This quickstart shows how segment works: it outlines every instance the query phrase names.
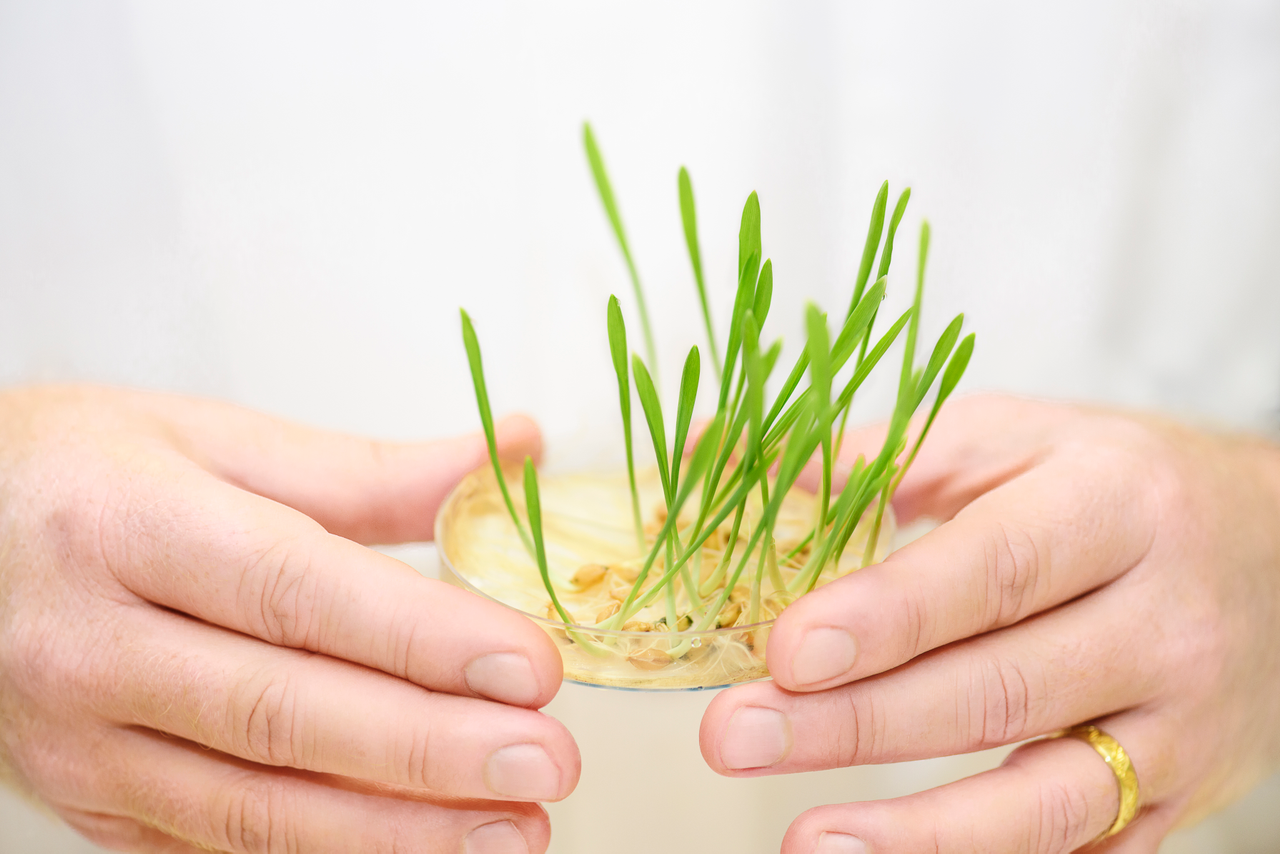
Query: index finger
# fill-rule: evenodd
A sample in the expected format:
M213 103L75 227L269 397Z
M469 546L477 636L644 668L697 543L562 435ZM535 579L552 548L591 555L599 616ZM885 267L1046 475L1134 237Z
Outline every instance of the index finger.
M1156 514L1147 490L1150 477L1134 454L1096 449L1089 454L1057 454L972 501L951 520L889 556L883 563L854 572L796 601L780 615L768 642L768 663L774 679L784 688L800 691L820 690L891 669L929 650L1011 624L1105 584L1141 561L1154 537Z
M562 678L562 662L551 638L518 613L442 582L424 578L403 563L330 533L301 513L225 483L182 461L175 471L134 479L128 495L108 512L115 518L104 523L103 556L125 587L144 599L278 645L318 652L381 670L431 689L529 707L542 707L555 695Z

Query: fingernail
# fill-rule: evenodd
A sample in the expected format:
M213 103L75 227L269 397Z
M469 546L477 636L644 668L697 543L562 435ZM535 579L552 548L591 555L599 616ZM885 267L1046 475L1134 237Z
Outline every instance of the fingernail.
M814 854L871 854L871 850L866 843L854 836L845 833L829 832L823 832L820 836L817 844L814 850Z
M464 670L464 681L474 693L499 702L525 706L533 704L538 697L539 687L531 665L524 656L513 653L493 653L473 660Z
M500 748L489 757L485 767L485 777L488 788L497 796L533 800L552 800L560 795L560 771L543 748L535 744L519 744Z
M781 761L790 750L792 740L789 720L780 712L768 708L745 706L734 712L726 727L720 750L722 763L730 770L740 770L769 767Z
M791 674L797 685L809 685L823 682L846 673L853 667L858 651L858 645L853 636L845 630L831 627L810 630L803 638L798 649L791 662Z
M503 821L480 826L472 830L465 838L463 848L464 854L528 854L528 847L523 837L511 821Z

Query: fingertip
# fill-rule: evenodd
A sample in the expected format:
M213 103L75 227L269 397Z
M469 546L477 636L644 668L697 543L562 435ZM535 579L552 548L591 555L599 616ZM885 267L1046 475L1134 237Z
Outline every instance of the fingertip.
M556 697L563 683L564 674L562 658L553 641L539 630L543 638L538 642L534 666L538 682L538 691L528 708L539 709L545 707Z
M409 679L427 688L483 698L522 708L539 709L551 702L563 682L563 661L554 641L525 614L439 579L416 579L427 594L424 599L430 603L429 631L422 631L422 624L411 622L395 627L397 642L409 647L410 664L405 671Z
M537 691L533 696L533 701L525 705L529 708L542 708L551 702L558 693L563 683L564 675L564 663L560 651L555 642L545 631L524 615L514 612L508 612L524 624L521 635L523 650L527 654L537 682Z
M733 768L724 760L724 740L728 726L735 713L744 707L754 707L769 709L778 705L777 689L769 682L761 682L742 685L720 692L709 704L702 718L699 731L699 747L705 762L715 772L723 776L743 776L741 768Z
M892 564L894 555L886 563L870 566L837 579L798 599L781 612L767 642L766 657L773 680L788 691L809 692L825 690L886 671L924 651L920 646L925 640L921 618L925 611L918 591Z
M522 413L517 413L503 417L496 423L495 430L499 455L502 459L522 461L526 457L532 457L535 463L541 460L543 449L543 441L539 426L531 417Z
M563 660L553 641L539 628L528 624L528 630L519 633L519 650L512 651L488 652L469 663L465 676L468 686L477 695L510 705L533 709L543 708L555 698L563 682ZM525 618L513 615L526 622Z
M850 813L862 805L857 804L817 806L801 814L788 828L781 847L781 854L875 854L875 849L851 826Z
M540 679L531 660L524 655L512 652L488 652L472 660L463 668L463 678L468 688L478 696L508 705L536 708L544 692L541 686L545 679Z
M549 817L545 809L536 803L506 803L506 807L511 811L504 815L485 815L486 820L470 830L462 840L461 851L465 854L488 854L492 852L511 852L515 854L543 854L549 847L551 832Z
M581 754L575 739L566 727L558 721L555 722L562 728L564 741L560 745L561 754L558 754L568 762L567 766L562 766L562 794L557 800L562 800L572 794L580 780L581 770Z
M551 826L549 815L542 805L535 802L515 806L521 811L515 823L527 847L529 854L544 854L550 846ZM517 851L520 849L504 849L499 848L490 850L498 851L513 850ZM480 854L486 854L485 849L477 849Z
M536 803L526 805L527 812L525 819L520 828L530 854L543 854L549 849L552 832L549 815L543 806Z
M702 716L699 731L699 743L700 751L707 766L717 773L723 774L724 770L719 758L718 746L719 734L723 726L723 722L731 711L733 689L721 692L713 698Z
M771 676L779 686L789 691L808 692L825 689L849 681L849 676L860 656L861 646L859 637L850 625L850 608L840 606L844 598L842 588L851 577L838 580L798 599L781 613L767 641L766 656Z

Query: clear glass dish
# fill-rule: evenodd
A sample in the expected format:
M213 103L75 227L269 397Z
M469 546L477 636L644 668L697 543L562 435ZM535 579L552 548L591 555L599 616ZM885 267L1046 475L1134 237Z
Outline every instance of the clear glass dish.
M617 630L596 627L629 589L641 560L633 526L627 474L576 474L540 476L541 496L549 571L564 606L576 620L570 625L555 617L539 574L510 519L491 469L483 468L467 476L448 497L437 514L435 538L441 564L441 578L522 613L546 631L562 652L566 680L590 685L648 691L709 689L768 677L765 652L769 629L789 598L766 582L753 600L747 585L738 584L716 619L716 627L697 632L686 624L668 631L660 600ZM776 528L780 543L800 541L812 526L812 495L789 496ZM641 507L652 507L649 535L661 524L661 492L655 472L640 476ZM860 526L836 575L826 574L819 585L857 568L867 536ZM886 512L875 560L883 559L893 535L892 513ZM710 546L706 563L694 569L695 576L704 578L714 570L716 551ZM783 576L793 577L804 554L780 567ZM523 508L518 488L510 492L522 516ZM512 487L520 481L514 471L507 478ZM752 602L759 618L748 622Z

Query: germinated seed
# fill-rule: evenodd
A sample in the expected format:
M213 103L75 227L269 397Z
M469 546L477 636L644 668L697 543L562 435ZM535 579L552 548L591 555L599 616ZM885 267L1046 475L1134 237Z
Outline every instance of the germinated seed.
M642 651L632 654L627 657L628 662L638 669L649 671L659 670L668 666L673 662L668 652L651 647Z
M599 564L585 564L578 569L572 577L571 582L580 589L585 589L597 583L603 579L607 571L607 567Z

